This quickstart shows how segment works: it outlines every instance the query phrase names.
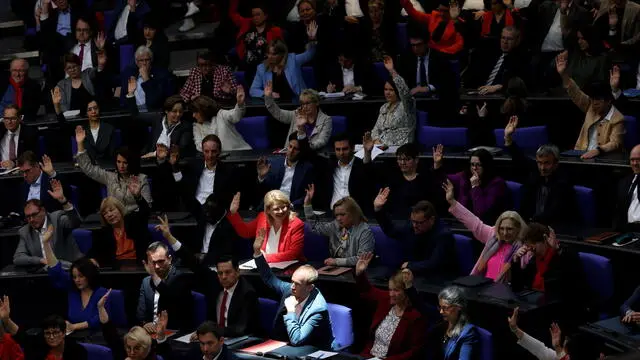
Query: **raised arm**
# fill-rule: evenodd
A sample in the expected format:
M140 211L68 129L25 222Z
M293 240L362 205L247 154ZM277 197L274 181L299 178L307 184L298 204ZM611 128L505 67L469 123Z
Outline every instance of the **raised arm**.
M230 0L228 14L231 19L235 25L237 27L241 27L248 19L243 18L238 12L238 6L239 0Z
M450 205L449 212L468 229L473 233L474 237L483 243L485 243L495 235L495 228L492 226L486 225L475 215L455 200L453 185L449 179L443 186L446 194L446 198Z
M372 252L368 252L359 256L355 266L355 273L356 285L361 297L369 301L375 302L376 304L380 303L388 303L389 299L389 295L388 291L382 290L372 286L368 280L366 274L366 270L374 256Z
M294 122L296 117L296 112L291 110L282 110L275 102L271 95L272 93L272 81L268 81L265 87L264 92L264 99L265 105L270 114L277 120L285 124L290 124Z
M107 171L92 163L88 153L84 146L84 141L86 137L86 132L79 124L75 130L75 134L78 151L76 158L79 167L84 174L100 184L107 185L109 181L109 175Z
M253 245L254 255L254 259L261 278L264 283L278 293L279 296L281 297L288 293L290 288L290 284L279 279L272 272L261 250L265 239L266 234L266 230L261 230L257 235Z
M234 196L230 206L229 212L227 214L227 218L231 224L238 235L246 239L250 239L256 237L257 225L257 218L249 222L245 222L242 218L238 213L240 202L240 194L238 191Z
M315 184L310 184L306 191L306 195L304 201L304 207L305 221L311 225L311 229L314 233L325 236L330 236L337 231L337 227L334 221L329 222L319 221L313 210L312 203L315 191Z
M574 103L581 111L586 113L591 105L591 100L577 85L570 77L566 70L568 62L568 53L565 51L556 56L555 62L556 66L556 69L562 80L564 88L566 89L569 96Z
M296 63L301 66L311 61L315 55L316 51L316 36L318 27L315 21L313 21L307 25L307 33L309 40L306 51L300 54L295 54Z
M236 98L237 102L235 106L232 110L226 110L222 109L218 111L217 119L224 121L230 124L236 124L241 120L245 113L245 94L244 90L242 86L238 86L237 89Z
M400 3L403 8L407 12L408 16L412 18L413 20L427 24L429 24L431 20L431 15L417 11L409 0L400 0Z

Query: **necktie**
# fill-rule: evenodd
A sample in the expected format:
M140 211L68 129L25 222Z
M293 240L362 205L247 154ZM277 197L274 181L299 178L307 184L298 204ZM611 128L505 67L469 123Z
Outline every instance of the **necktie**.
M419 58L419 85L422 86L427 86L428 82L426 68L424 61L425 61L425 57L423 56Z
M9 160L14 161L15 161L16 157L16 149L15 138L16 134L15 133L11 133L10 135L9 148Z
M496 63L486 83L486 86L490 86L494 84L493 83L503 63L505 57L505 53L502 53L502 54Z
M631 186L629 190L629 196L630 200L632 195L633 197L633 193L635 189L636 190L638 199L640 202L640 187L639 189L640 181L640 175L635 175Z
M226 321L226 304L228 296L228 291L224 289L224 292L222 300L220 305L219 326L223 328L225 327Z
M80 59L80 63L82 64L83 63L83 59L84 55L85 44L80 44L80 50L79 55L78 55Z

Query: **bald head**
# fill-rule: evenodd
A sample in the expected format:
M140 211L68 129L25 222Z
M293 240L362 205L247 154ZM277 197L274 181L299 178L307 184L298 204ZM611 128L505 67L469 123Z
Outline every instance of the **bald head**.
M630 164L634 174L640 174L640 145L635 145L631 151L630 156Z
M12 79L18 83L24 81L27 75L29 66L26 60L18 58L11 61L10 66L10 71Z

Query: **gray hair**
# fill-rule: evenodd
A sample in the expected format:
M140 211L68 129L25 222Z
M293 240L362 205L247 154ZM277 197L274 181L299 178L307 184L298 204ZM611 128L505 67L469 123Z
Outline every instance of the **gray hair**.
M556 145L550 144L545 144L540 146L536 152L536 157L550 155L554 157L557 162L559 159L560 153L559 149Z
M134 58L137 60L138 57L143 55L147 54L150 56L150 60L153 61L153 54L152 50L149 47L142 45L136 49Z
M169 253L169 249L167 245L164 243L160 241L156 241L148 245L146 252L150 253L154 253L159 249L164 249L167 254Z
M10 68L15 63L23 62L25 68L28 70L30 66L27 60L23 58L14 57L11 61L10 64Z
M456 306L460 308L459 316L457 321L454 325L451 331L450 336L455 337L459 335L464 327L468 322L467 309L467 301L464 292L460 287L454 286L448 286L439 292L438 299L450 305Z
M318 92L316 90L308 88L309 89L305 89L301 92L300 97L304 96L308 97L310 101L314 104L318 105L320 102L320 96Z

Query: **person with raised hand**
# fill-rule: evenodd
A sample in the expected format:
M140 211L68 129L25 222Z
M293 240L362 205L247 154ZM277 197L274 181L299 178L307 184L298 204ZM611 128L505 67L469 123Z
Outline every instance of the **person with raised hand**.
M505 211L497 219L494 226L484 224L480 219L455 199L454 187L449 179L442 185L445 192L447 201L450 205L449 212L467 228L472 231L474 237L485 245L470 275L478 275L486 277L498 282L506 282L509 277L512 262L516 253L523 245L523 240L527 229L527 225L520 215L514 211ZM521 266L527 263L522 260Z
M54 89L57 93L53 103L56 114L72 110L84 110L86 107L97 94L96 89L99 89L101 85L101 74L107 63L107 59L105 50L100 50L97 54L97 58L98 62L97 67L91 67L82 71L82 59L77 55L72 53L64 55L63 61L64 69L67 77L59 81Z
M267 240L267 231L263 228L257 231L253 244L254 260L263 282L278 294L280 301L272 333L272 337L276 340L285 341L295 346L311 345L324 350L337 349L341 344L335 344L333 336L327 304L323 296L315 285L319 274L316 269L309 265L303 265L297 268L293 274L290 283L278 279L272 272L263 253Z
M5 318L9 323L10 315L10 301L8 296L4 295L0 300L0 358L4 360L24 360L24 353L21 347L14 339L11 332L9 327L5 328L4 324Z
M400 0L401 5L407 13L409 17L417 22L425 25L428 29L430 34L428 43L428 47L432 49L440 55L453 55L457 54L464 49L463 26L464 22L460 17L460 7L457 1L444 0L438 1L438 7L430 13L423 13L416 10L410 0Z
M374 256L372 252L368 252L359 256L355 269L356 284L363 299L374 304L375 309L365 347L360 355L366 358L376 357L382 359L399 360L424 356L424 340L423 335L426 330L426 318L413 306L408 291L416 292L412 284L413 274L408 270L399 270L388 281L389 290L383 290L373 287L369 282L365 272Z
M64 209L48 213L41 201L36 199L28 200L24 208L24 212L27 224L19 229L20 240L13 257L14 266L34 266L45 265L49 264L42 242L49 225L53 226L52 242L56 245L53 251L64 267L68 268L73 261L79 259L82 255L72 234L72 230L80 226L81 220L77 211L64 195L63 187L60 181L53 179L51 183L51 190L47 190L50 196L62 205Z
M80 169L89 177L95 181L105 186L107 190L107 196L111 196L121 201L127 211L134 211L140 208L139 202L145 201L150 208L152 204L151 192L147 177L145 174L140 173L140 166L139 157L132 153L128 147L121 147L116 150L116 172L108 171L92 163L89 155L85 148L86 130L78 125L75 130L75 136L78 149L76 160ZM140 192L136 194L131 193L129 184L132 182L140 183Z
M315 185L311 184L307 189L307 193L304 202L304 211L306 221L310 223L313 232L328 237L329 243L329 258L324 260L324 264L328 266L355 266L359 256L365 253L373 252L375 247L375 241L374 236L361 209L355 200L348 196L337 201L333 206L335 221L327 222L319 221L313 211L312 202L315 191Z
M304 223L293 210L293 206L286 194L279 190L271 190L264 197L264 210L253 220L246 223L238 213L240 202L240 193L236 193L231 203L227 218L234 228L239 236L246 239L255 238L259 233L264 232L266 241L261 242L267 263L296 260L304 261L303 247L304 241Z

